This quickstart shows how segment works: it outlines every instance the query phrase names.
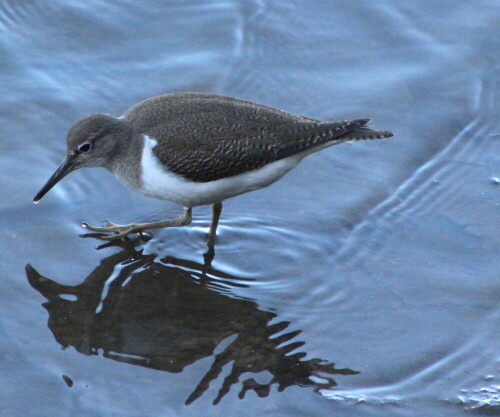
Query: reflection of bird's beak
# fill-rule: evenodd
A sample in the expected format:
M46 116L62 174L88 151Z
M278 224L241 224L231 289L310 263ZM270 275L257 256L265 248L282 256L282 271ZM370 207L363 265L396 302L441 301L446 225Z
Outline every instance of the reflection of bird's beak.
M34 198L34 203L38 203L39 200L55 185L69 173L75 169L75 165L73 161L68 158L66 158L59 167L49 179L47 182L36 195Z

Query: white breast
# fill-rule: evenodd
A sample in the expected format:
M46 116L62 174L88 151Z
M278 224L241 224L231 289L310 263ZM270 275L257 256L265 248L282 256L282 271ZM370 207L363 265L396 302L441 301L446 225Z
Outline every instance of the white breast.
M261 168L245 173L214 181L202 183L190 181L170 171L160 163L153 151L158 142L154 139L143 135L145 141L141 160L142 174L142 185L141 190L145 195L155 198L172 201L185 207L191 207L221 202L225 199L270 185L296 166L305 155L297 155L268 164Z

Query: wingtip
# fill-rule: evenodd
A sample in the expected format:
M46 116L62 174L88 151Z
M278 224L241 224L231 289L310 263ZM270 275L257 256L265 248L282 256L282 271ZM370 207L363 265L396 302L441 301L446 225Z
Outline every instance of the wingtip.
M362 119L346 120L346 125L352 128L364 128L362 127L368 128L367 125L373 120L370 118L364 118Z

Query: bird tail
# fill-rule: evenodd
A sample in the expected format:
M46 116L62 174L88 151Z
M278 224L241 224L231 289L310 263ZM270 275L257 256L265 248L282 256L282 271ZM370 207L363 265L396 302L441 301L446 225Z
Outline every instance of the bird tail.
M349 122L350 128L347 133L336 139L340 139L343 141L350 141L361 140L378 139L389 138L393 136L393 132L389 131L378 130L372 129L366 126L372 119L357 119Z
M318 151L323 148L349 141L388 138L393 136L393 132L375 130L366 126L372 119L358 119L356 120L342 121L329 123L325 122L318 124L307 124L292 134L288 131L282 135L286 138L281 144L276 154L278 160L298 153L307 152L309 153Z

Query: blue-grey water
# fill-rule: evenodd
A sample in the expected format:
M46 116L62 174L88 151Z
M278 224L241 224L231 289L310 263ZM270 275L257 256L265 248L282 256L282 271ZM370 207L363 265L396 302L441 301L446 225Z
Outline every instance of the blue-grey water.
M500 259L499 4L493 0L428 2L384 0L370 2L234 0L194 1L81 1L1 0L0 9L0 417L8 416L405 416L473 416L500 414ZM179 216L181 207L135 194L101 169L78 171L62 181L35 207L31 199L64 158L66 132L76 120L91 113L104 112L116 115L149 96L178 91L202 91L240 97L319 119L372 118L374 127L395 131L394 139L338 145L307 158L301 165L272 187L229 200L224 207L212 267L204 265L205 239L211 216L210 207L195 208L193 226L155 231L149 242L97 248L103 242L79 237L81 220L98 225L104 218L119 223L160 220Z

